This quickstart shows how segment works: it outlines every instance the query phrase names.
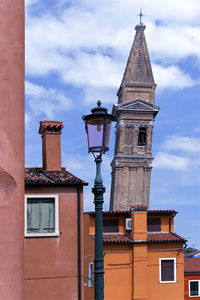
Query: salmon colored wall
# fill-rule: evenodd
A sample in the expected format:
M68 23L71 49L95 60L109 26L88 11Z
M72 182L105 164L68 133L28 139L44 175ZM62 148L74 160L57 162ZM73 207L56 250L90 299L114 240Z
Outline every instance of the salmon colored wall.
M183 248L183 243L155 243L149 244L137 243L139 244L128 245L124 244L120 245L114 244L104 244L104 269L105 273L104 278L104 300L122 300L127 300L143 299L154 300L184 300L184 279L183 275L184 267L184 260L183 253L176 249ZM89 236L88 233L90 232L94 233L94 216L89 216L89 214L84 214L85 224L85 267L85 276L88 276L88 263L94 260L94 237ZM176 275L177 281L174 283L159 283L159 258L176 258ZM94 300L94 289L92 288L85 287L85 299L90 300ZM143 213L138 214L136 213L138 224L145 218ZM124 223L125 217L119 216L118 218ZM93 229L87 229L90 225ZM137 230L141 227L136 226Z
M183 275L184 269L184 259L183 252L179 252L176 248L182 248L184 244L180 243L170 243L160 244L148 244L148 278L149 300L184 300L184 279ZM176 283L159 283L159 258L176 258Z
M25 238L25 300L59 300L68 299L77 300L78 296L78 268L77 255L78 251L77 246L78 242L77 229L77 188L73 187L62 187L60 188L46 187L32 188L26 188L26 194L58 194L59 198L59 225L60 237L55 237ZM82 277L83 275L83 264L82 266ZM83 254L83 246L82 248L82 256ZM81 202L82 200L82 193L81 195Z
M43 159L43 167L45 170L54 171L52 170L59 171L61 170L61 137L60 133L56 134L48 133L42 135L42 139Z
M183 299L188 300L189 300L193 299L198 300L200 299L200 297L190 297L189 294L189 280L200 280L200 274L185 274L184 277L184 290L185 298Z
M119 300L124 299L122 300L127 300L131 299L132 285L132 253L129 253L132 247L128 245L104 245L104 252L108 251L104 256L104 272L105 270L104 279L104 294L105 300ZM113 251L111 254L109 251ZM121 251L124 252L125 253L121 253Z
M24 239L23 235L24 183L24 0L16 0L14 1L0 1L0 11L1 15L0 26L0 117L0 130L1 134L0 141L0 299L5 300L23 300L23 279L24 275L23 272L24 268L23 259Z
M138 241L140 240L145 241L147 240L147 213L142 211L136 212L138 211L134 212L133 212L131 216L131 221L132 227L131 232L131 236L133 240Z
M104 216L104 219L118 219L119 221L119 233L124 233L125 229L125 221L127 217L128 216ZM160 216L161 218L161 232L169 232L169 220L171 216L166 215L162 215ZM147 217L153 218L157 218L159 216L149 215L148 217L146 213L143 213L143 220L142 218L140 222L136 221L136 224L138 224L136 228L137 230L141 231L141 224L144 228L143 224L145 224L144 219ZM90 217L90 221L89 234L95 234L95 219L94 215L91 215ZM174 218L172 218L171 221L171 230L173 233L174 229ZM143 239L143 238L138 236L138 239ZM128 217L129 218L132 216ZM139 214L138 215L139 217ZM146 214L146 217L145 216ZM138 228L140 229L137 229ZM139 232L138 233L139 235Z
M125 227L125 217L123 216L104 216L104 219L118 219L119 221L119 233L124 233ZM89 234L95 234L95 218L93 214L92 216L91 214L90 219Z
M86 282L86 284L84 287L84 293L85 299L89 300L93 300L94 298L94 283L92 287L88 287L88 279L89 273L88 271L89 267L89 263L93 262L94 264L94 238L93 238L89 236L89 232L90 230L93 231L92 229L94 224L93 223L95 219L94 217L90 217L88 213L87 215L85 212L84 217L84 278ZM90 229L90 225L91 223L91 227Z
M161 219L161 231L164 232L169 232L169 221L171 216L165 215L163 215ZM171 230L173 233L174 229L174 218L171 218Z

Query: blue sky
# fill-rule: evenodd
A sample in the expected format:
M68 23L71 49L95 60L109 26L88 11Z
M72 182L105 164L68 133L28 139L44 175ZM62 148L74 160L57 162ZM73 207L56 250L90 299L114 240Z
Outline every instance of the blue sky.
M145 32L156 84L156 104L162 108L156 118L153 139L153 154L155 158L152 172L150 209L174 209L178 211L175 228L176 232L188 239L188 245L200 248L200 149L200 71L200 8L198 0L156 0L152 1L144 0L76 0L26 0L26 82L25 86L26 98L26 166L41 166L41 139L38 133L39 120L62 120L64 124L62 139L62 165L75 175L80 177L89 183L89 187L84 190L84 204L85 210L93 210L93 197L91 190L95 174L95 166L92 156L87 153L87 144L84 126L81 115L89 113L99 99L111 112L113 104L118 102L116 94L122 78L128 56L135 33L134 27L138 22L138 14L141 6L145 16L142 21L147 25ZM108 209L109 205L111 162L113 156L114 138L114 127L111 136L110 150L103 158L103 175L106 192L104 209Z

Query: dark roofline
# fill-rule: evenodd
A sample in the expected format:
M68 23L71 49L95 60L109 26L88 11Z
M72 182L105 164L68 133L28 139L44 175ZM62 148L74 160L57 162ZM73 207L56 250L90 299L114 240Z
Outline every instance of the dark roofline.
M147 210L147 214L150 215L159 215L164 214L166 215L177 214L178 212L174 210ZM132 213L128 210L126 211L103 211L103 215L114 215L112 216L123 215L128 216ZM95 211L87 211L89 212L85 212L84 214L95 215Z
M41 183L37 182L36 183L34 182L25 182L25 186L28 187L35 186L39 187L40 186L54 186L52 187L59 186L57 187L66 186L88 186L88 183L86 182L66 182L62 183L58 182L52 183L53 182L44 183L46 182Z
M161 244L162 243L177 243L181 242L183 243L186 241L184 240L172 240L168 241L164 240L160 241L135 241L129 240L131 241L103 241L104 244L151 244L155 243L153 244L157 243Z
M187 274L190 275L196 275L200 274L200 270L198 271L194 272L196 271L190 271L192 272L188 271L184 271L184 274L187 275Z

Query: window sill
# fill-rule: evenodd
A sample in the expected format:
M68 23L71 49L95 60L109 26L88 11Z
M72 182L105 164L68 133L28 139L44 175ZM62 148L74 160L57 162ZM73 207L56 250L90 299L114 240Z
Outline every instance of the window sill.
M164 284L172 283L176 283L178 281L160 281L161 284L165 283Z
M41 238L50 237L59 237L60 234L58 233L36 233L38 234L32 233L34 234L25 234L25 238L39 238L43 237Z

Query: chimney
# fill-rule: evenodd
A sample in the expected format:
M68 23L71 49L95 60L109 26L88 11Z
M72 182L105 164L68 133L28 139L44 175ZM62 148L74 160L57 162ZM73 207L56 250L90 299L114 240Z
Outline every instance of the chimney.
M147 239L147 206L143 205L135 205L130 207L132 208L130 209L131 213L131 238L135 241L146 241Z
M42 146L43 164L43 168L47 171L61 171L61 139L60 137L62 128L64 127L62 121L40 121L40 125L39 132L41 134L42 138Z

